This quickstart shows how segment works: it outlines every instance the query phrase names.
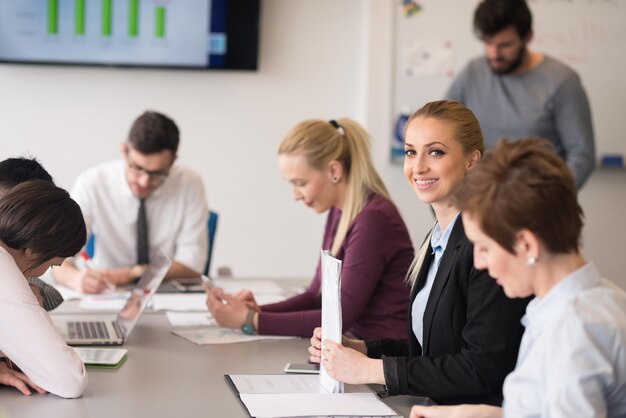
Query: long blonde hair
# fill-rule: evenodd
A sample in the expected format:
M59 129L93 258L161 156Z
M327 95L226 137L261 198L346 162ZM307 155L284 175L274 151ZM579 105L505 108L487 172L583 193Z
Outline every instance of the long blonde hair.
M341 216L331 249L333 255L337 254L345 238L349 227L364 205L369 194L374 193L390 199L388 191L374 167L370 157L369 144L370 138L366 131L356 122L347 118L342 118L332 122L321 120L306 120L296 125L286 136L279 146L278 154L303 155L312 167L318 170L325 170L331 161L336 160L342 165L344 175L347 179L346 198L341 212Z
M435 119L445 123L453 127L453 133L454 137L461 145L466 156L469 155L477 150L482 154L484 150L483 135L478 121L473 112L462 104L458 102L450 100L440 100L427 103L411 115L405 127L404 136L409 125L417 119ZM407 281L411 286L415 285L419 272L424 260L432 232L432 228L431 231L422 245L415 258L407 274Z

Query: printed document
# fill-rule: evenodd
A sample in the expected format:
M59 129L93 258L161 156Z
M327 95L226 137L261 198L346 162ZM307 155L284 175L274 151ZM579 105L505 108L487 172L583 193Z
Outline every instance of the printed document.
M322 394L300 393L292 393L288 394L239 394L251 417L277 417L346 416L383 416L388 417L397 415L391 408L381 401L377 395L373 393L330 393Z
M342 262L330 255L328 251L321 250L321 257L322 283L322 341L327 339L341 344L342 340L342 324L341 295L340 291L341 287L340 279ZM343 383L336 380L330 377L323 366L321 364L319 377L322 386L330 393L339 393L343 392Z
M185 312L167 311L166 315L169 321L172 326L217 326L216 322L209 312Z
M181 294L177 293L175 294L155 294L152 299L152 308L156 311L160 310L175 311L199 311L206 312L208 309L206 305L206 296L204 293L200 294Z
M290 374L276 374L274 375L228 375L240 394L241 393L250 394L267 394L310 393L328 393L321 385L318 375ZM365 385L351 385L345 384L345 393L372 393L371 389Z
M397 417L396 413L379 399L366 385L346 385L346 393L328 393L321 385L318 377L310 375L229 375L250 415L254 417L296 417L305 416L309 417L328 416L373 417Z
M207 328L174 330L172 333L189 341L197 345L218 344L225 344L247 342L262 340L271 340L292 339L297 337L281 336L253 335L245 335L242 331L218 327L205 327Z

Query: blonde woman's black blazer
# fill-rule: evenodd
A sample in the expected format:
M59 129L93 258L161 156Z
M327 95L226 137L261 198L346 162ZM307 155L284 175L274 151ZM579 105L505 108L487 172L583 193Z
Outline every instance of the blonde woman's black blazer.
M411 292L411 302L408 309L408 340L372 340L366 342L369 357L382 357L387 391L390 395L405 394L429 397L438 404L481 403L501 405L503 380L514 369L523 328L520 322L528 300L508 299L501 288L488 274L486 270L476 270L473 265L473 246L465 235L460 215L456 221L440 263L424 314L424 347L420 346L412 330L411 308L418 291L425 283L430 264L434 259L430 245L414 286Z

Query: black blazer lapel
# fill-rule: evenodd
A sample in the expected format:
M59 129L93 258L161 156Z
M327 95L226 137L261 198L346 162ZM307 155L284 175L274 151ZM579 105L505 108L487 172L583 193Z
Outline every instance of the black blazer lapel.
M449 281L452 267L456 262L458 255L458 250L464 241L465 237L461 216L459 216L455 222L445 250L430 293L423 318L424 340L423 355L428 355L428 347L431 333L432 321L440 299L448 281Z
M411 289L410 299L411 301L411 305L417 294L425 285L428 273L429 267L433 259L433 252L430 243L429 243L424 259L415 282ZM411 311L411 306L409 306L409 318Z
M413 329L412 306L418 292L424 287L427 277L430 264L433 258L432 249L429 242L428 247L415 282L411 289L410 296L410 300L407 311L408 318L407 325L407 332L409 344L409 356L414 357L421 354L421 347L417 339L414 334Z

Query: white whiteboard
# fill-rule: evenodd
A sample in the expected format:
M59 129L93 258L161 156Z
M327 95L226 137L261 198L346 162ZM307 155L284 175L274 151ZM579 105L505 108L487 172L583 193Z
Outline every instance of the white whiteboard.
M598 156L608 153L626 153L626 0L527 0L533 16L534 40L529 44L530 49L553 56L569 65L579 74L591 104ZM395 14L395 65L393 113L395 118L406 106L412 111L429 101L442 98L453 78L471 58L483 54L482 45L474 36L472 24L474 11L479 0L416 0L422 9L412 16L405 16L401 0L397 0Z

